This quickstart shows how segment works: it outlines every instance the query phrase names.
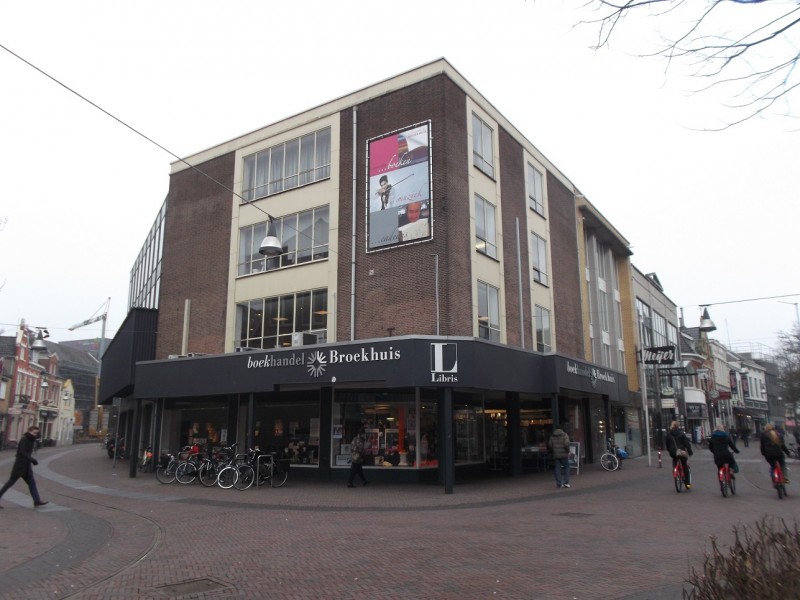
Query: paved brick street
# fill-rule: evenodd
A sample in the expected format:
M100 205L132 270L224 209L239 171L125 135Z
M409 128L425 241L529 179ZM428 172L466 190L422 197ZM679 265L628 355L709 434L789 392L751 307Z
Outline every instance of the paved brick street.
M572 489L556 489L551 473L458 483L450 496L438 485L374 483L366 488L348 489L342 484L303 481L291 476L283 488L240 491L198 486L162 485L152 476L127 478L127 463L112 464L97 444L39 450L36 477L48 506L35 511L22 481L2 498L0 553L0 595L7 599L69 598L84 599L173 598L378 598L645 599L678 599L690 564L698 565L710 535L729 541L734 523L754 523L765 514L793 521L800 517L800 487L792 483L787 500L779 501L755 445L743 450L736 497L721 498L710 453L698 451L692 461L695 485L691 493L675 493L668 456L663 469L648 467L646 457L625 462L622 471L609 473L592 464L572 479ZM0 480L9 476L13 454L0 453Z

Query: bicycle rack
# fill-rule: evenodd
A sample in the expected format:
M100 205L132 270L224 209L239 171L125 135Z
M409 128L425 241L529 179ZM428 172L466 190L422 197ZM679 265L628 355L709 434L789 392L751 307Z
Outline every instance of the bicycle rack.
M276 453L266 453L256 456L256 461L255 484L257 489L260 485L260 463L262 458L265 458L273 460L277 460ZM272 489L272 477L270 477L270 486Z

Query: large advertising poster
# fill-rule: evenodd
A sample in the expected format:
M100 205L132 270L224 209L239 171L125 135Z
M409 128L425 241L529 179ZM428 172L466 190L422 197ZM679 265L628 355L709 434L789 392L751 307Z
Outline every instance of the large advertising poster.
M372 251L432 239L432 217L430 169L430 121L367 140L367 165L369 177L367 189L367 250Z

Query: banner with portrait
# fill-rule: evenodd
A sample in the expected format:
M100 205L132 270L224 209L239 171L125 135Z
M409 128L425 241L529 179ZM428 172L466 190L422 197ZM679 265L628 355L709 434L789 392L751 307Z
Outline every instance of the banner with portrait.
M367 251L380 250L408 243L429 240L432 236L430 133L430 121L404 129L388 133L367 141Z

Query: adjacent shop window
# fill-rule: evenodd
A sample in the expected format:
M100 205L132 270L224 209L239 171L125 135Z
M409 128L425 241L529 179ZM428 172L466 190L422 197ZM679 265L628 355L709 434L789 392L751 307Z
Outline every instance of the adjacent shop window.
M324 337L327 330L328 300L327 288L265 298L256 299L236 304L236 333L235 346L269 349L292 346L294 342L293 334L309 333Z
M331 129L330 127L293 139L252 155L245 157L242 190L243 201L248 202L330 177L331 147Z
M472 130L473 138L473 161L475 166L491 177L494 178L493 151L493 130L481 119L477 115L473 114Z
M344 467L349 465L352 442L360 430L364 430L365 440L363 454L365 467L425 468L438 466L436 438L437 434L436 405L423 403L418 413L414 393L337 393L333 408L332 427L332 466Z
M497 258L496 224L495 215L495 207L482 197L476 194L475 199L476 233L476 250L492 258Z
M259 253L259 247L268 230L268 221L240 228L239 243L238 275L243 276L300 264L327 259L329 252L329 206L324 206L297 213L290 214L274 219L275 233L282 243L283 253L279 256L269 258Z
M527 167L527 182L528 204L530 208L542 216L544 216L543 191L543 181L542 174L528 162Z
M480 281L478 283L478 329L479 337L485 339L493 341L500 341L499 295L499 289Z
M542 352L549 352L552 350L551 331L551 314L549 310L537 305L535 309L536 337L537 351Z
M453 400L454 433L455 441L455 464L484 462L485 458L484 451L484 413L482 396L477 395L455 393Z
M533 233L531 235L531 262L534 281L538 282L544 285L549 285L547 262L547 245L545 239Z
M271 400L264 404L257 404L254 416L254 443L264 450L277 453L279 457L289 461L292 465L305 466L319 466L320 425L320 410L318 401L309 402L299 396L295 399L290 394L276 402Z

